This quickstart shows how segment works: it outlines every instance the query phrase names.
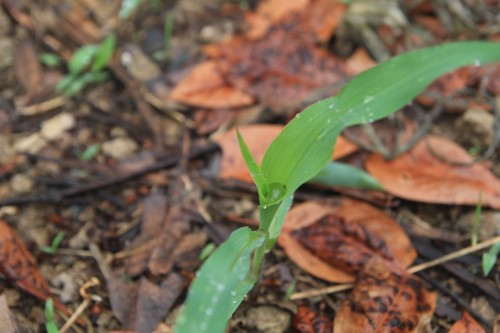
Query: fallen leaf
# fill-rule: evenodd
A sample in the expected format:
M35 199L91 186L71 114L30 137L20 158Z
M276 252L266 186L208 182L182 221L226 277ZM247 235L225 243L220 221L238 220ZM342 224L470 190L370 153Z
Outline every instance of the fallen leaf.
M330 318L323 314L315 312L310 308L306 306L300 306L295 315L293 319L293 325L296 330L300 333L332 333L332 322Z
M449 333L485 333L484 329L468 312L464 311L461 319L455 322L448 332Z
M247 182L253 182L240 151L238 140L236 134L236 129L231 129L216 140L221 147L223 153L219 173L219 179L235 179ZM240 127L238 129L245 141L257 163L261 162L267 148L278 135L285 126L279 125L266 125L261 124L257 125L248 125ZM332 158L337 159L357 151L358 147L351 143L340 135L337 140Z
M437 295L426 290L423 283L418 277L408 274L400 267L394 263L389 264L379 257L373 257L367 264L365 268L358 277L352 294L344 302L340 310L336 315L334 321L334 333L397 333L424 332L424 328L430 321L434 312Z
M31 103L44 88L42 83L43 77L42 69L40 64L34 47L32 43L26 40L18 45L15 50L15 71L17 79L22 85L26 92L26 95L18 99L18 106L23 106Z
M218 65L215 61L206 61L197 65L185 78L180 81L170 94L169 98L176 101L184 103L188 105L206 108L236 108L246 106L253 103L253 98L248 94L228 84L219 70Z
M366 168L382 185L386 191L396 196L410 200L430 203L464 205L476 205L480 193L482 193L482 205L500 210L500 181L483 164L475 164L471 166L455 166L440 160L434 156L433 152L442 158L453 162L466 163L473 159L464 149L448 139L436 136L428 136L426 140L422 140L408 152L391 161L385 161L383 157L377 154L372 154L366 162Z
M10 310L6 300L5 293L2 293L2 295L0 295L0 327L2 327L2 332L5 333L18 333L19 331L16 323Z
M185 282L183 278L176 273L171 273L158 284L157 284L143 277L137 282L127 282L121 277L114 275L107 281L110 300L113 313L118 320L123 323L124 329L143 333L148 333L153 331L161 321L171 308L183 290Z
M346 70L349 75L354 76L376 65L378 63L375 62L364 48L358 48L349 58L346 62Z
M17 233L6 223L0 219L0 272L17 287L29 293L45 302L50 297L54 298L51 293L47 282L36 266L36 262ZM71 313L58 299L53 299L54 306L65 313L71 315Z
M382 253L387 260L393 260L403 267L408 267L416 257L416 252L413 248L407 236L397 223L381 211L365 203L348 199L341 199L336 204L328 205L322 205L312 202L308 202L295 206L286 217L282 232L278 239L278 244L282 247L289 258L305 271L326 281L342 283L354 281L354 277L362 266L373 256ZM323 232L322 239L315 238L318 243L301 239L306 234L309 227L309 231L316 229L318 233ZM337 229L335 223L331 224L327 221L335 221L339 224L343 224L343 229ZM326 229L322 221L326 221ZM328 242L328 247L324 246Z
M212 59L195 67L188 76L175 87L170 96L174 100L191 105L208 108L232 108L245 106L253 102L254 97L273 110L280 111L289 105L299 102L308 96L312 90L328 84L336 83L346 76L343 60L333 56L325 50L317 46L318 42L327 40L340 23L346 5L328 0L317 0L313 1L299 0L289 1L273 0L261 3L256 12L245 15L247 23L250 27L246 35L239 35L220 43L206 46L204 50Z

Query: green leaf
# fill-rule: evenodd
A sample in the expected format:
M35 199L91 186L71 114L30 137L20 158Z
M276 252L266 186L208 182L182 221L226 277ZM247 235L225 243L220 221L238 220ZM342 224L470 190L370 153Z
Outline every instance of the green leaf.
M68 65L68 69L71 74L76 75L82 72L86 67L90 65L94 57L98 50L98 46L94 45L85 45L78 49L73 55Z
M239 131L237 129L237 135L241 152L244 159L246 165L257 187L261 205L267 205L267 197L268 191L267 182L259 166L253 157L249 149Z
M54 309L53 302L51 298L48 298L45 303L45 305L46 329L47 333L59 333L59 331L54 321L54 317L53 312L54 314Z
M124 19L128 18L133 11L137 8L141 1L142 0L123 0L119 11L119 17L120 19Z
M62 65L63 61L62 60L57 54L51 53L42 53L41 55L40 53L39 59L42 64L49 67L56 67Z
M293 196L288 196L277 205L273 205L265 209L260 209L260 229L265 230L268 234L268 239L266 242L266 246L265 250L268 251L272 248L278 237L281 231L282 226L286 215L292 204L293 200Z
M100 144L93 144L91 145L90 145L82 152L78 154L78 158L83 161L88 161L94 158L99 152L101 148Z
M498 254L500 253L500 243L495 243L489 250L483 254L482 259L482 263L483 273L485 277L489 274L496 263Z
M459 42L413 51L393 58L358 75L347 84L338 96L325 99L310 106L296 116L272 143L266 152L261 165L263 176L269 183L277 183L285 185L287 189L286 195L291 195L299 186L313 177L329 162L335 141L339 133L348 126L374 121L382 118L399 109L410 101L435 79L444 73L465 65L474 64L486 64L500 59L500 43L476 42Z
M56 253L59 246L64 238L65 234L64 232L59 232L54 238L52 241L50 246L46 246L42 248L42 251L49 254L54 254Z
M222 243L206 261L198 272L196 278L191 285L184 308L178 318L173 333L189 333L196 332L219 333L225 332L228 320L232 314L255 283L256 277L250 274L250 261L252 252L258 247L262 246L265 240L265 234L260 231L252 231L247 227L236 230L223 244Z
M362 170L341 162L330 162L315 176L308 181L310 183L315 183L330 186L338 186L359 189L381 190L383 189L381 185L374 177Z
M94 72L98 72L105 68L112 56L115 49L116 43L116 39L114 35L108 35L104 40L99 46L97 51L92 62L92 66L91 70Z

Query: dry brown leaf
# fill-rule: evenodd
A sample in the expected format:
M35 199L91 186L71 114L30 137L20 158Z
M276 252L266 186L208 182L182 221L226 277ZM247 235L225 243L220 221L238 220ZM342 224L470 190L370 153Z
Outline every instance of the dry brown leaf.
M306 306L300 306L295 315L293 319L293 325L296 330L300 333L332 333L332 320L322 313L318 313L314 311L310 308Z
M336 315L334 321L334 333L399 333L422 332L431 320L434 311L436 300L436 294L426 290L422 282L418 277L408 274L400 267L374 256L368 263L358 278L353 291L349 298L345 300L340 311Z
M33 98L36 98L39 93L44 89L44 85L42 84L43 78L42 68L40 64L34 47L32 43L26 40L18 45L15 50L15 71L17 79L23 86L26 92L26 95L18 99L18 106L23 106L29 104Z
M471 316L468 312L464 311L461 319L455 322L448 332L449 333L484 333L486 332L482 326Z
M199 64L183 79L179 83L170 94L169 98L173 100L193 106L209 108L234 108L246 106L253 103L253 97L233 86L229 85L219 71L217 63L213 61L206 61Z
M0 297L0 326L2 329L2 333L18 333L20 332L18 328L15 320L14 317L11 312L7 303L7 302L5 294L4 292Z
M375 62L364 48L358 48L349 58L346 62L346 70L349 75L354 76L378 64Z
M286 217L282 232L278 239L278 244L283 247L288 257L300 267L310 274L327 281L341 283L354 281L354 277L362 262L366 263L371 256L384 252L387 259L392 258L403 267L408 267L416 257L416 252L413 248L407 236L397 223L379 210L367 204L357 201L342 198L337 204L328 206L310 202L295 206ZM340 235L340 230L329 229L336 234L325 234L324 237L331 237L336 239L334 243L329 244L330 248L323 248L311 251L297 237L297 231L315 224L328 216L334 219L342 220L344 224L350 224L350 227L344 229ZM356 230L364 234L366 244L358 240L363 237L355 236ZM379 242L367 241L366 237L378 238ZM328 257L337 259L333 262L328 263ZM323 251L322 258L314 254ZM344 262L340 264L338 258L345 258ZM355 230L349 234L349 230Z
M45 301L52 296L47 282L36 266L36 262L17 233L6 223L0 219L0 272L17 287L29 293L43 301ZM55 307L67 314L72 314L59 300L55 299L53 301Z
M219 178L224 179L236 179L247 182L253 182L240 151L238 140L236 134L236 130L232 129L217 139L217 143L220 145L223 152L219 174ZM256 161L260 164L267 148L278 135L285 126L280 125L251 125L243 126L238 128L247 145ZM334 159L340 158L354 152L358 149L356 145L352 144L341 136L339 136L336 143L333 156Z
M422 140L410 151L391 161L385 161L381 155L372 154L366 163L367 170L381 183L385 190L394 195L405 199L431 203L463 205L477 205L479 193L482 193L482 204L500 210L500 181L483 164L475 164L471 166L454 166L435 157L432 152L433 151L441 157L450 161L464 163L471 161L472 157L462 148L448 139L436 136L428 136L426 140Z

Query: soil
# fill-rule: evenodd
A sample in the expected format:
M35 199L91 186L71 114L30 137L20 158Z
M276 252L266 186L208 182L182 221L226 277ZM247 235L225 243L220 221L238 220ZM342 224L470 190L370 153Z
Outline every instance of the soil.
M219 181L217 176L221 153L212 140L212 133L230 127L235 120L218 120L216 112L209 114L171 101L162 109L136 92L147 89L165 97L185 74L205 57L203 47L245 31L241 13L257 8L259 1L184 0L174 1L144 1L127 20L113 21L118 1L84 1L88 16L80 17L82 26L88 19L101 29L97 34L115 30L120 49L129 52L127 72L133 81L127 82L115 71L108 81L92 85L56 106L29 114L28 107L58 98L53 86L65 73L64 67L44 67L40 78L35 78L33 72L19 69L33 50L35 57L50 51L66 58L65 47L73 51L83 44L58 18L69 10L73 2L53 0L39 2L3 0L0 14L0 217L17 231L35 258L38 267L51 286L51 291L69 309L76 310L84 300L80 288L94 276L102 283L87 290L92 296L83 313L86 328L73 325L68 332L105 332L125 329L110 297L110 274L129 274L132 265L127 251L152 241L141 232L148 208L153 216L161 210L147 201L155 193L171 207L181 207L184 226L172 227L168 232L189 235L191 242L168 274L153 274L142 266L129 276L134 282L146 278L158 284L174 272L181 282L176 295L156 328L156 332L171 332L174 319L184 299L187 286L201 262L198 255L207 243L218 244L243 222L258 219L257 196L249 184ZM473 7L465 0L423 1L401 1L383 0L379 7L395 9L376 12L349 12L337 31L323 47L329 52L348 58L356 48L364 48L377 62L403 51L404 43L391 43L404 38L404 32L412 31L421 37L420 46L452 40L498 38L499 1L485 1L484 7L497 8L496 14ZM295 291L325 287L329 284L306 273L290 261L279 246L266 258L261 279L231 320L230 332L299 332L293 320L300 306L306 306L332 319L349 293L344 292L291 302L285 296L292 282L296 281ZM438 293L438 304L428 332L447 332L465 308L489 331L499 325L500 300L488 294L487 286L499 294L500 272L497 265L487 277L481 276L481 256L477 253L418 274ZM468 245L475 207L426 204L394 199L392 206L380 207L405 227L419 254L418 262L426 261ZM469 107L437 117L429 132L450 138L467 149L477 150L479 155L498 140L493 124L498 121L493 114ZM0 288L20 332L45 332L44 302L15 287L9 279L0 279ZM484 208L479 229L479 241L500 235L500 212ZM257 117L241 116L240 122L286 123L291 113L266 112L266 105L261 105ZM307 199L322 200L342 195L336 191L306 187L297 194L297 202ZM413 8L419 7L430 17L436 17L441 24L436 31L423 29ZM415 218L442 235L433 240L416 230L412 225ZM500 177L500 151L496 147L484 162ZM54 255L42 251L62 231L65 236ZM164 40L164 23L167 13L173 17L174 31L169 41ZM82 159L81 154L95 144L101 149L89 160ZM18 17L14 8L18 8L35 26ZM66 319L58 314L55 322L60 328ZM188 150L197 151L197 157L188 158ZM218 110L221 119L227 116L228 110ZM58 50L52 40L58 40L63 46ZM122 298L126 300L129 289L123 289ZM136 171L133 176L118 177Z

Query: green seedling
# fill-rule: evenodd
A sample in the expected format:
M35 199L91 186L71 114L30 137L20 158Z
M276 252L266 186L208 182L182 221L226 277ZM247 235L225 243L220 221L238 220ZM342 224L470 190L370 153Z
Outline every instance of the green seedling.
M482 261L483 275L486 276L490 273L497 261L497 257L500 252L500 243L497 243L491 247L488 251L484 253L482 257Z
M104 70L111 58L116 46L116 40L114 35L109 35L98 45L87 45L83 46L74 53L68 64L68 74L61 79L56 86L56 91L62 92L68 96L72 96L84 89L88 85L105 81L109 79L109 74Z
M89 146L84 150L84 151L78 154L78 158L83 161L88 161L92 159L99 153L101 148L100 144L93 144Z
M441 75L462 66L473 64L480 65L500 60L500 43L476 42L460 42L413 51L393 58L370 69L353 78L337 96L322 100L310 106L296 116L282 131L268 148L260 166L251 155L242 137L238 135L241 151L258 190L260 217L260 226L255 232L246 227L234 231L226 241L217 248L201 267L189 290L184 308L179 316L174 329L174 333L189 333L196 332L221 333L226 331L228 320L257 280L264 256L274 245L279 235L286 214L292 204L294 192L303 184L318 174L330 161L335 141L340 132L349 126L371 122L385 117L407 104L435 79Z
M153 54L153 57L157 60L161 61L169 59L171 50L171 41L173 33L174 23L174 15L173 11L171 11L166 14L164 24L164 46L163 50L158 51Z
M64 232L59 232L54 238L52 241L50 246L44 246L41 250L46 253L51 254L55 254L65 236Z
M479 225L481 220L482 208L482 192L480 192L479 195L478 202L476 206L476 210L474 216L474 218L472 224L471 241L471 245L473 246L477 245L478 241L478 233Z
M52 53L41 53L39 57L39 61L44 65L48 67L57 67L62 65L63 64L63 60L56 54Z
M54 318L54 307L53 303L52 298L48 298L45 303L45 309L46 325L45 323L47 333L59 333L59 330L55 323Z

